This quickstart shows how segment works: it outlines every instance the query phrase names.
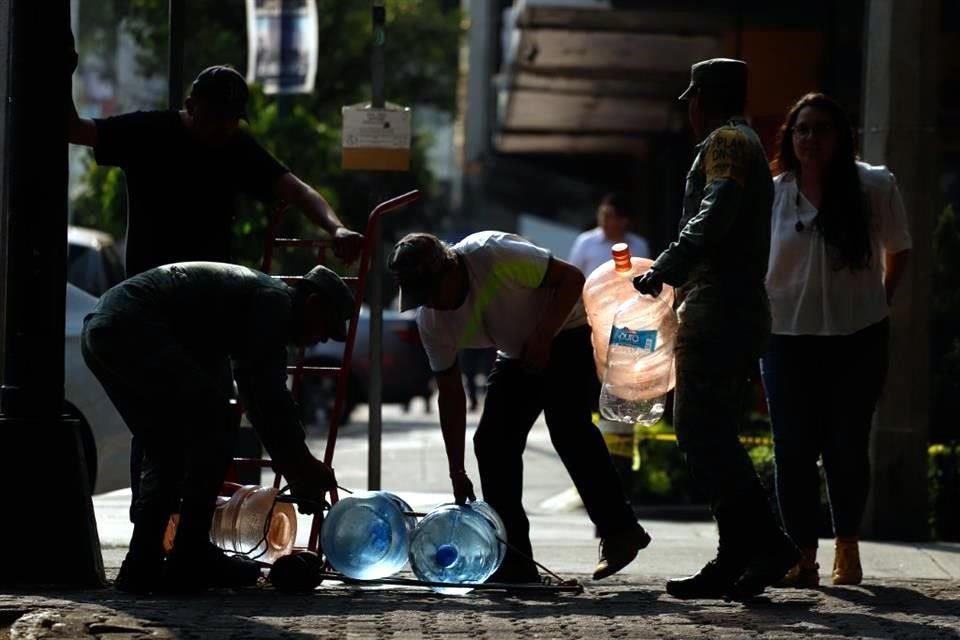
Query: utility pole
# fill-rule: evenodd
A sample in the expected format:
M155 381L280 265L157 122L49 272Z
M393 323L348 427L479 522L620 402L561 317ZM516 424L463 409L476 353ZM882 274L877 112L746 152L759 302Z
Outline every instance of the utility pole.
M169 0L168 15L168 108L172 110L178 110L182 107L184 98L184 53L185 31L185 0Z
M368 397L369 409L368 432L368 490L377 490L381 489L382 405L383 290L383 241L382 224L376 224L373 241L369 274L370 282L370 351L370 371ZM386 12L385 0L372 0L373 45L371 63L372 96L371 105L372 109L383 109L385 105L384 88L384 53Z
M866 535L880 539L919 540L929 537L927 496L927 452L931 397L929 348L932 275L932 239L939 192L937 163L939 144L937 134L940 2L936 0L870 0L867 5L864 104L863 158L871 164L885 164L896 174L907 212L913 243L910 265L897 292L891 313L890 365L884 392L875 417L871 448L872 486L864 523Z
M11 484L0 534L0 547L8 551L0 568L0 584L7 586L36 586L100 587L106 584L81 436L81 422L64 414L64 351L67 231L68 128L71 82L66 56L70 26L70 0L0 0L0 26L5 63L0 71L0 112L3 116L1 240L3 247L3 352L0 394L0 426ZM50 59L51 51L60 52L50 73L39 79L35 72L37 61Z

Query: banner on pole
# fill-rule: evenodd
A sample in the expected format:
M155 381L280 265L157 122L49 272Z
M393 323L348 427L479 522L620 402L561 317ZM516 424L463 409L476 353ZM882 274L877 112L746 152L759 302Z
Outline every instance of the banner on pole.
M314 87L318 61L318 18L315 0L246 0L247 11L248 55L247 82L261 84L266 94L294 94L311 93Z
M342 107L343 126L342 153L342 168L350 170L368 170L405 171L409 170L412 123L412 114L410 108L388 103L381 109L373 108L368 104L351 105Z

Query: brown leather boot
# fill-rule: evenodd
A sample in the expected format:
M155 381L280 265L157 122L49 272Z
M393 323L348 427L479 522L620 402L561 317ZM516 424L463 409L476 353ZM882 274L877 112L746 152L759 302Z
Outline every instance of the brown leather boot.
M856 585L861 583L863 576L859 553L858 538L837 538L835 545L835 556L832 575L832 584L837 585Z

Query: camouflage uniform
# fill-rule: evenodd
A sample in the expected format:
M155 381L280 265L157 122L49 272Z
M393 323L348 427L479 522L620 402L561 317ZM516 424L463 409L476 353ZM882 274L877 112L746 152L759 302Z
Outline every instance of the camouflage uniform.
M734 118L710 133L700 145L687 179L679 238L652 265L663 281L679 288L679 326L676 350L677 379L674 414L677 437L698 490L709 500L718 523L722 549L738 549L778 528L750 459L738 439L738 429L745 414L750 391L750 377L770 335L770 313L764 283L768 260L773 186L764 151L755 132L740 118Z

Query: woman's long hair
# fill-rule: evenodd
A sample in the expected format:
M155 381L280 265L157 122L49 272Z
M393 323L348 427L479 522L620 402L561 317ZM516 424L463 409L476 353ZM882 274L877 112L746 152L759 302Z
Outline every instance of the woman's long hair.
M835 134L834 152L824 173L823 200L813 224L832 251L836 268L862 269L868 266L873 258L870 236L870 213L867 200L862 190L856 163L853 131L845 112L835 101L820 93L809 93L796 102L790 110L779 132L777 154L773 162L774 174L790 171L799 176L800 166L793 145L793 130L800 111L807 107L822 110L831 116Z

